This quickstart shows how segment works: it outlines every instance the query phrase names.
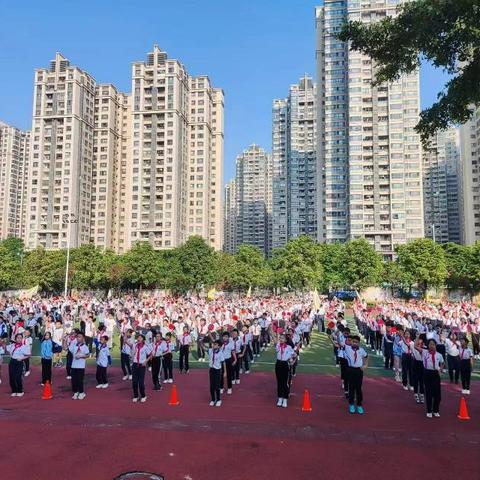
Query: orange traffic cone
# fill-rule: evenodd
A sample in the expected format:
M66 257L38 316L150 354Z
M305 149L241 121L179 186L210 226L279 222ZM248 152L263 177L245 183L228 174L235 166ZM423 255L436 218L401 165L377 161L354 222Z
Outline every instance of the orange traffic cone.
M470 418L468 414L467 406L466 402L465 397L462 396L460 401L459 412L457 416L459 419L464 420L470 420Z
M177 389L175 383L172 387L172 389L169 404L171 406L178 406L180 403L177 396Z
M305 412L311 412L312 410L309 394L308 390L306 389L305 389L303 398L303 402L302 411Z
M44 386L42 396L42 400L49 400L53 398L51 388L50 381L46 381L46 383Z

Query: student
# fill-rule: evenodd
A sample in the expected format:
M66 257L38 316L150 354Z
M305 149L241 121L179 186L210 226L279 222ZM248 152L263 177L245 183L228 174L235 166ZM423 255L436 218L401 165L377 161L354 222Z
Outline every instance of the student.
M412 377L414 392L414 398L417 404L424 403L424 370L423 357L424 345L423 338L417 336L414 347L413 351L412 372Z
M108 345L109 338L106 334L100 337L99 343L97 347L97 355L96 361L97 365L96 376L97 384L96 389L104 388L102 389L108 388L109 384L108 385L107 370L108 366L110 357L110 351Z
M282 407L286 408L290 391L290 364L295 360L296 356L294 349L286 343L286 336L282 333L279 337L279 341L276 347L276 356L275 371L277 383L277 394L278 398L277 403L277 407Z
M162 356L162 352L161 345L163 341L161 332L157 332L155 335L155 340L152 346L152 358L151 362L152 366L152 381L154 386L153 391L159 391L162 389L160 376L161 372Z
M348 328L344 328L342 324L338 327L342 330L337 338L338 344L337 351L337 355L339 362L340 366L341 378L341 387L344 391L345 396L348 400L348 363L345 357L345 347L351 344L349 336L350 336L350 331Z
M456 382L454 383L458 385L460 373L459 366L460 362L459 357L459 345L456 334L453 331L445 342L445 345L447 357L448 372L451 383Z
M41 385L44 386L48 380L48 382L52 383L52 369L53 347L53 343L50 332L46 332L41 343L41 360L42 376Z
M201 318L199 324L197 328L198 332L197 339L197 354L199 362L206 362L205 356L206 352L205 344L208 334L208 327L206 324L206 318Z
M165 335L165 339L162 343L160 348L161 350L163 367L164 379L163 383L173 383L173 353L175 349L175 345L171 340L172 335L170 331Z
M52 340L54 344L53 347L53 363L54 367L58 367L59 368L63 366L62 359L62 346L64 335L64 329L61 321L56 319L54 326L52 334Z
M251 334L247 325L244 325L242 328L243 335L241 341L241 354L242 362L241 371L245 373L249 375L250 371L249 361L251 357L253 362L253 356L251 352Z
M440 417L439 409L441 400L441 385L440 372L444 367L444 360L441 354L436 351L436 341L433 339L429 339L427 346L428 350L423 352L424 375L426 408L427 412L426 414L427 418L432 418L432 414L436 417Z
M468 339L465 337L463 337L460 342L460 349L459 353L460 363L460 374L462 385L462 394L470 395L470 387L471 373L473 369L474 363L474 359L473 352L468 346Z
M183 326L183 334L179 338L180 349L179 356L179 369L181 374L185 368L185 373L189 373L189 357L190 345L192 342L192 338L190 334L187 326Z
M1 374L3 361L3 356L5 353L6 352L4 340L5 337L1 335L0 336L0 386L2 382ZM8 336L5 331L4 335L6 335Z
M414 390L413 386L412 375L412 361L413 355L414 343L411 339L408 329L404 334L403 340L399 343L402 350L401 362L402 374L402 382L404 390Z
M228 395L232 394L233 376L233 367L236 363L236 359L237 360L233 342L228 331L222 334L222 345L221 349L224 360L222 364L221 387L221 392L222 394L225 386L225 378L226 376L227 390Z
M239 337L239 333L237 329L232 329L232 337L231 341L233 342L234 351L236 356L236 361L234 365L232 362L233 372L233 384L240 384L240 366L243 357L242 352L242 343Z
M122 336L121 359L121 365L123 376L122 380L132 380L131 361L131 356L133 344L133 330L128 328Z
M260 355L260 339L261 329L257 319L256 318L250 328L252 336L252 351L254 357L259 357ZM252 363L254 363L254 359L253 358Z
M357 413L362 414L364 413L363 404L363 394L362 390L363 376L363 369L368 367L368 356L365 350L360 347L360 337L357 335L352 335L350 338L351 345L346 345L344 354L348 364L347 371L349 399L349 412L354 415L355 411L355 400Z
M71 367L73 360L73 355L71 351L70 350L70 345L74 342L76 341L76 337L79 332L76 328L66 337L65 341L65 345L67 350L66 365L67 380L71 380ZM52 353L53 351L53 346L52 348Z
M142 403L146 402L147 398L145 391L145 375L147 362L151 357L151 352L149 347L145 343L145 335L139 334L137 338L137 341L134 345L132 351L132 381L133 397L132 401L135 403L138 402L140 392L140 400Z
M86 363L86 360L89 356L90 352L89 348L85 342L85 338L82 333L78 333L74 342L71 342L69 349L72 354L71 379L72 389L73 394L72 399L77 400L83 400L86 396L84 389L84 379Z
M31 332L29 330L25 330L24 333L24 338L23 342L30 352L30 356L32 352L32 350L33 340L31 336ZM24 376L27 377L30 375L30 357L26 357L24 361Z
M393 370L394 360L393 346L394 344L394 336L392 333L392 329L391 325L387 325L386 330L383 336L383 352L385 360L384 364L384 368L389 370Z
M24 345L23 340L23 334L15 334L15 341L7 346L7 352L10 354L9 373L10 386L12 391L11 397L21 397L24 395L22 375L23 375L23 363L25 359L31 356L31 352L27 345Z
M210 390L211 399L210 406L215 406L220 407L222 403L220 390L221 384L222 363L224 359L222 353L220 349L220 340L214 340L212 346L208 351L209 357L209 368Z
M402 370L401 365L402 349L403 333L404 335L403 328L397 327L397 331L394 336L393 349L393 361L395 377L395 382L402 382L401 374Z

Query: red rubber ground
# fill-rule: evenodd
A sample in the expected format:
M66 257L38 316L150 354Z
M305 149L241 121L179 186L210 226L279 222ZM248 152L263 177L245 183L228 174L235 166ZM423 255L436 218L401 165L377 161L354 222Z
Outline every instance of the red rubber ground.
M348 415L337 377L299 374L295 380L288 409L276 408L274 374L256 373L242 376L242 385L235 386L233 396L224 396L224 404L219 408L209 406L207 370L194 370L189 375L175 377L181 406L168 407L171 385L166 386L162 392L152 392L149 378L146 404L132 404L130 382L122 382L119 368L110 369L111 388L96 391L92 366L87 374L87 398L82 401L73 401L63 370L54 370L53 400L42 402L38 367L26 381L26 395L22 398L11 398L4 365L3 383L0 387L0 429L3 446L0 450L1 480L109 480L126 471L143 470L163 474L167 480L191 479L196 480L279 479L298 480L324 478L367 480L383 478L404 480L415 472L435 479L480 478L478 459L480 448L480 384L474 383L472 395L467 399L471 421L463 422L456 418L460 393L448 384L443 386L442 419L426 419L423 407L415 405L411 395L390 379L381 378L365 379L364 386L366 415ZM302 414L301 405L304 387L310 390L313 412Z

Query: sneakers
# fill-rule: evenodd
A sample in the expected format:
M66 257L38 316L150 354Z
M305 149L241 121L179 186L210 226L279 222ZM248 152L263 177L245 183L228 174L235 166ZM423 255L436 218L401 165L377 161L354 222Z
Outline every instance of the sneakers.
M17 393L13 393L12 392L11 397L16 397L17 395Z
M222 401L220 400L216 402L215 405L216 407L220 407L222 405Z
M283 408L287 408L287 399L284 398L282 401L282 406Z
M129 379L127 378L130 376L126 375L122 377L123 382L124 381Z
M245 374L250 374L250 370L246 370L248 371L245 371Z
M30 371L26 371L24 375L26 377L28 377L29 376L31 372Z
M83 400L86 396L86 394L84 393L79 393L78 396L78 400Z
M162 382L165 384L169 383L168 380L169 379L166 379Z
M277 407L281 407L283 402L283 399L281 398L279 398L277 402Z
M232 389L230 388L228 389L227 390L227 394L230 395L232 394Z
M66 378L67 380L71 380L71 376L67 376Z
M222 394L224 393L224 389L222 387L220 390L221 395Z
M350 414L354 414L355 412L355 406L352 404L350 404L349 407L349 412Z
M173 383L173 379L169 378L171 379L168 379L168 383L172 384Z
M409 390L412 391L414 390L414 387L413 386L409 386Z
M99 384L94 388L99 389L103 388L103 384Z
M25 393L24 392L20 392L19 394L18 392L16 396L19 397L23 397Z
M433 415L434 417L439 418L440 416L441 415L437 412L434 412Z
M433 418L433 417L432 413L427 413L426 416L428 418Z
M142 397L140 401L141 403L145 403L147 399L146 395L145 397Z
M215 406L215 401L211 401L209 404L209 406Z
M403 389L406 391L408 391L408 386L405 386L404 384Z
M128 380L132 380L132 375L128 375Z
M424 395L422 394L420 394L420 403L422 403L423 405L424 401Z
M100 387L104 389L108 388L109 384L107 382L106 384L104 384Z
M421 403L420 402L420 396L418 394L414 394L414 398L417 404Z
M361 415L365 414L364 413L364 410L362 406L357 406L357 413Z
M77 400L79 396L78 392L77 394L76 392L72 397L73 400Z
M468 388L466 391L465 389L465 394L470 395L470 391Z
M132 400L133 403L137 403L138 402L138 398L136 397L135 396Z

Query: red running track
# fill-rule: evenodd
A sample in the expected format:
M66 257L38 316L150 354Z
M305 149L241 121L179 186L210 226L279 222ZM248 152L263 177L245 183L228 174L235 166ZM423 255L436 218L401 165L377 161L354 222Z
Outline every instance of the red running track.
M274 375L266 373L243 374L241 385L235 386L233 396L223 396L224 404L219 408L209 406L208 370L193 370L189 375L175 376L181 406L168 407L171 386L167 384L162 392L152 392L149 378L146 404L132 404L130 384L121 380L121 371L115 367L110 370L111 387L105 390L96 390L92 367L87 374L86 400L73 402L64 372L54 369L54 378L63 377L53 384L54 400L41 401L41 387L37 384L39 372L36 367L26 381L26 395L22 398L11 398L6 377L0 388L0 428L3 446L0 450L1 480L111 480L122 472L140 470L163 474L166 480L234 480L263 478L297 480L324 478L367 480L382 478L390 480L402 479L417 472L435 479L480 478L478 455L480 451L480 383L474 383L471 397L467 399L471 421L462 422L456 418L460 396L457 388L444 384L440 419L426 419L423 407L414 404L412 396L389 378L365 378L364 389L366 415L349 415L337 377L300 374L295 378L292 396L287 409L276 408ZM304 387L310 390L313 412L304 414L300 409Z

